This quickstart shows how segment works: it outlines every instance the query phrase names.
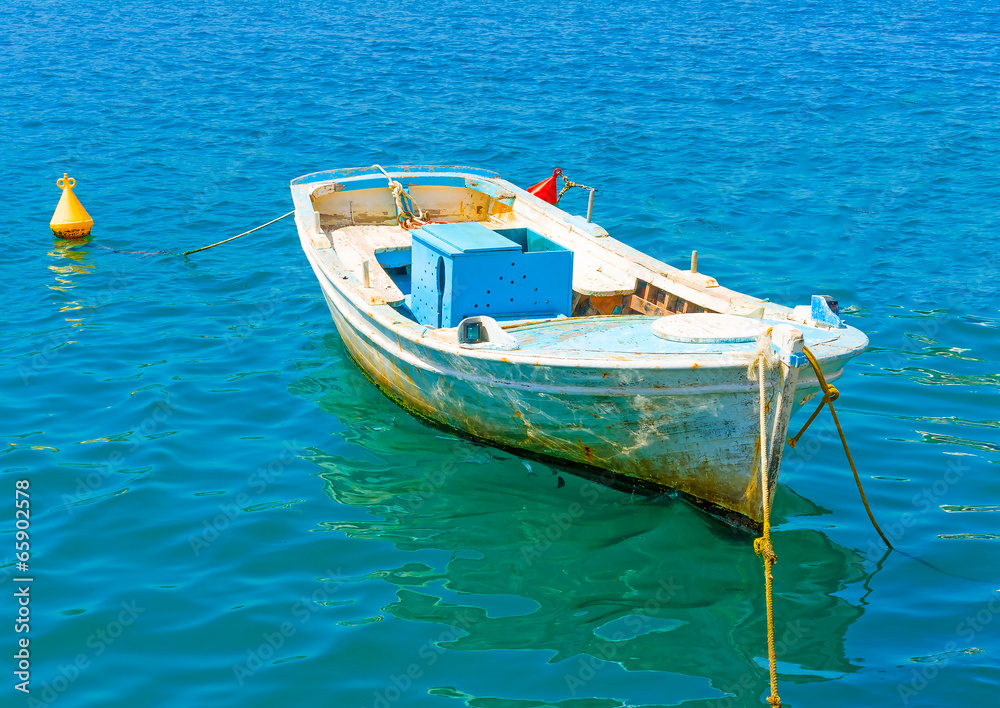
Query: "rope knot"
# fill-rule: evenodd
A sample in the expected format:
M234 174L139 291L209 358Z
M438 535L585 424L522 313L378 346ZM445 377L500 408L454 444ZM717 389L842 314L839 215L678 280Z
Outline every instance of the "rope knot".
M407 230L421 226L426 223L422 209L415 203L399 181L395 180L379 165L374 165L387 179L389 188L395 204L397 222L402 228Z
M772 328L768 328L758 339L756 348L751 357L750 363L747 369L747 376L750 381L757 381L759 375L758 368L759 364L763 364L764 369L773 369L779 361L772 350Z
M777 562L777 558L769 539L765 537L754 538L754 550L757 555L762 557L766 562L772 565Z
M775 694L766 698L767 702L776 708L781 708L781 700L779 696Z

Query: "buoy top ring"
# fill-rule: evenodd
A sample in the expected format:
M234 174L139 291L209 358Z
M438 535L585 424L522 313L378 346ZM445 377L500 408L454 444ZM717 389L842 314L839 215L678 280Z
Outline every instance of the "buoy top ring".
M76 186L76 181L74 178L68 177L68 173L64 173L64 177L57 180L57 185L60 189L64 189L68 183L70 189Z

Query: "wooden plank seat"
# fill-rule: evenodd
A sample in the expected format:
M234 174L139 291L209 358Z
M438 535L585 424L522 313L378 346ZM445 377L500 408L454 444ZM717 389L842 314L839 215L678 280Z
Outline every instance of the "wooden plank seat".
M638 281L635 277L620 271L580 251L574 251L573 288L575 293L587 297L604 297L632 295L636 290Z
M405 302L403 294L378 262L376 254L386 252L408 250L411 246L411 235L399 226L382 226L366 225L345 227L329 232L329 236L337 255L344 264L362 284L362 292L368 299L371 304L380 304L380 300L392 306L396 306Z
M367 245L374 254L407 250L411 249L412 239L410 232L398 226L363 225L342 227L338 231L348 238Z

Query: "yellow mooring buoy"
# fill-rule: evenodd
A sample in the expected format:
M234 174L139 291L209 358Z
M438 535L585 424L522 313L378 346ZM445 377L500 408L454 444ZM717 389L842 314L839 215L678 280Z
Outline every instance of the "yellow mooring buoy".
M76 184L76 180L65 173L63 177L57 180L57 186L63 190L62 195L51 220L50 226L54 235L59 238L83 238L89 236L94 222L86 210L73 192L73 188Z

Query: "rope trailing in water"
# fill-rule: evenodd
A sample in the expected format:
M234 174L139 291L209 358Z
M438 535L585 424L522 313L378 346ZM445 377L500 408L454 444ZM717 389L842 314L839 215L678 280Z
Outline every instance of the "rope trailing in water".
M264 228L295 213L293 210L264 224L230 238L224 240L207 246L183 252L182 255L186 256L195 253L224 244Z
M827 383L816 358L807 347L803 347L803 351L818 379L823 395L815 411L797 435L787 440L790 447L794 448L805 431L815 419L824 405L828 406L837 430L856 483L863 504L871 523L889 550L894 550L894 548L876 521L870 507L844 433L833 405L833 401L837 400L839 393L835 388Z
M762 557L764 565L767 633L770 687L771 694L766 700L775 708L780 708L781 702L778 692L774 628L773 597L773 580L772 567L777 561L770 537L770 500L768 478L767 441L766 424L765 367L774 364L771 355L771 328L760 339L753 361L748 369L748 377L752 380L757 378L759 390L759 414L760 458L763 524L761 537L754 540L754 549L756 554Z
M397 224L405 230L418 228L430 222L424 219L424 213L405 190L400 182L393 179L381 165L376 164L372 167L377 168L387 179L395 203Z
M138 255L143 258L161 254L172 255L176 255L176 252L170 251L137 251L118 249L106 246L94 244L83 244L96 249L109 250L113 252L132 255Z

